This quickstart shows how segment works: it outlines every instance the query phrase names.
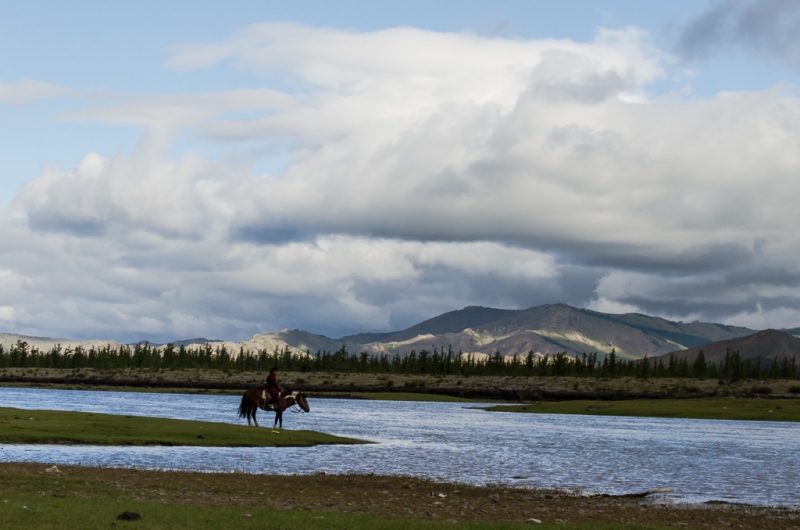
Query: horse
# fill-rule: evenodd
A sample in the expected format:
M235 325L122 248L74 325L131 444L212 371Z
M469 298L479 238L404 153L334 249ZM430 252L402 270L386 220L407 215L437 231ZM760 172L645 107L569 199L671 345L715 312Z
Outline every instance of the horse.
M256 387L249 390L244 393L238 411L239 418L247 418L249 427L251 424L251 417L256 428L259 425L256 419L256 414L258 409L267 410L274 410L276 414L273 429L277 428L279 424L282 429L282 423L283 411L297 404L303 412L311 412L307 402L305 394L300 392L293 392L290 394L283 393L272 409L265 408L267 399L266 391L261 387Z

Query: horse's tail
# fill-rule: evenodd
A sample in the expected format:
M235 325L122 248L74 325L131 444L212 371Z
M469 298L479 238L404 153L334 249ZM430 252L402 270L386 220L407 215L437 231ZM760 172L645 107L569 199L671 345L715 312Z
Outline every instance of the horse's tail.
M244 418L248 415L249 409L249 407L247 401L247 391L246 391L243 396L238 411L238 415L240 418Z

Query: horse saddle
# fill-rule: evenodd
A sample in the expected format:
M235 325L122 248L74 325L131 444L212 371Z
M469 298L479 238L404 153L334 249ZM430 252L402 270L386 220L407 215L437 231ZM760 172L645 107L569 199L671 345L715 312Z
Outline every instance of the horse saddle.
M265 391L267 390L262 390L262 396L261 396L264 404L262 408L262 410L269 411L275 411L275 404L269 404L268 402L270 398L269 394Z

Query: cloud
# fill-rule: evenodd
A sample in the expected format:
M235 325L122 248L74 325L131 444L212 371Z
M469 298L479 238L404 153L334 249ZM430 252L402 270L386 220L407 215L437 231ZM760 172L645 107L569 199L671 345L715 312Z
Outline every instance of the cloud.
M293 104L292 96L270 89L239 89L212 93L167 95L151 94L138 95L105 93L102 98L96 98L101 105L85 107L62 113L61 118L73 120L86 120L114 124L133 125L142 127L175 130L184 127L196 127L208 120L231 112L242 111L269 111Z
M11 205L0 213L4 304L14 309L14 329L36 333L162 340L198 335L241 339L252 333L297 326L334 336L360 331L396 329L464 305L519 307L561 301L613 312L633 310L670 316L723 320L754 314L775 315L782 322L800 308L800 271L796 265L799 186L800 99L779 87L691 101L674 94L653 99L647 88L670 72L671 60L635 28L600 31L592 43L550 39L528 40L401 28L364 33L284 24L250 25L223 42L176 46L166 64L177 70L240 67L263 77L265 86L216 93L105 95L67 117L140 126L143 137L129 155L89 153L69 171L48 169L23 187ZM281 159L283 170L257 171L246 162L254 152Z
M694 17L681 30L676 47L678 54L690 60L706 57L718 48L729 46L740 46L746 50L777 59L784 62L793 69L800 69L800 36L797 31L800 21L800 4L792 0L718 0L706 11Z
M4 103L17 106L37 101L44 100L75 97L81 93L80 91L66 87L29 79L25 79L21 81L9 83L5 82L0 82L0 103Z
M263 245L232 243L211 234L200 239L184 238L168 239L150 231L112 229L112 233L103 236L42 231L7 219L0 240L5 250L3 260L10 270L2 276L4 302L17 309L14 322L4 322L7 330L49 335L94 337L170 339L199 335L215 337L245 338L251 334L290 327L306 327L333 336L365 329L388 329L398 324L397 318L412 318L470 304L474 294L469 287L498 279L510 258L526 266L508 276L531 287L549 288L560 281L549 259L536 251L509 248L497 243L428 243L343 236L319 237L314 241ZM453 285L463 286L466 290L452 290Z
M10 306L0 306L0 321L8 322L12 323L14 322L16 313L14 308Z
M600 312L614 314L641 313L642 311L637 305L623 303L615 300L610 300L601 296L599 299L593 300L588 304L587 308Z
M749 327L752 329L762 329L771 328L775 329L788 328L797 328L800 321L800 310L793 308L782 307L769 310L765 310L758 304L754 310L744 312L731 316L726 319L726 323L730 325Z

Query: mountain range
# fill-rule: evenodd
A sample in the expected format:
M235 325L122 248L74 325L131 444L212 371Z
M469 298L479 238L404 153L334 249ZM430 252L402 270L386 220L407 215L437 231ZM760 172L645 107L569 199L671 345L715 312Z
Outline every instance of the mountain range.
M722 340L750 335L756 331L747 328L700 322L684 323L635 313L618 315L577 308L564 304L551 304L520 310L502 310L479 307L470 307L446 313L401 331L383 334L363 334L343 337L339 340L348 345L348 349L358 348L372 353L397 351L403 353L411 349L451 347L457 351L491 354L499 350L503 355L524 354L531 350L543 354L565 351L573 355L592 352L607 353L614 349L619 357L631 359L654 356Z
M736 339L753 335L757 330L714 323L673 321L641 314L609 314L562 304L550 304L519 310L498 309L473 306L445 313L400 331L381 333L363 333L334 339L302 330L286 330L256 335L242 342L210 341L201 338L172 342L194 348L209 341L214 347L223 345L236 353L241 348L252 350L289 348L296 351L339 350L343 345L350 351L364 351L374 354L404 355L414 350L447 348L480 356L499 352L505 356L516 354L525 355L531 350L538 355L565 351L572 355L595 352L608 354L613 348L621 358L634 359L657 356L683 350L689 354L697 348L714 342ZM20 339L41 349L49 349L59 342L63 347L117 345L114 341L80 341L31 337L0 333L0 344L7 348ZM800 334L800 327L784 331L794 335Z
M671 354L676 359L686 359L691 363L702 350L706 361L717 364L725 360L727 350L739 352L741 358L754 360L760 358L767 364L776 359L780 361L784 358L800 358L800 338L783 331L768 329L743 337L714 342L680 351L670 353L659 357L666 365Z

